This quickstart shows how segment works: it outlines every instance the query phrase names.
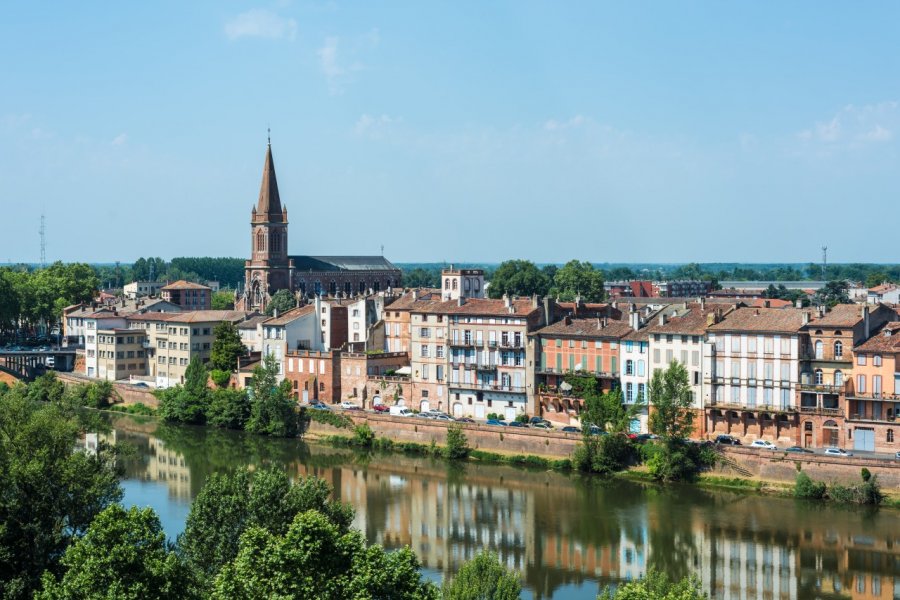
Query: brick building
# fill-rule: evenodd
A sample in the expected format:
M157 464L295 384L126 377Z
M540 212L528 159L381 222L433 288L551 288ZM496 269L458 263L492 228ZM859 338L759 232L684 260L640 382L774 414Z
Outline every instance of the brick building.
M160 291L162 299L175 305L182 307L183 310L209 310L211 307L211 289L207 286L183 280L180 280L163 286Z
M853 363L853 377L847 382L846 421L846 432L847 444L858 450L863 450L894 453L900 450L900 427L897 420L900 409L900 322L891 322L852 351Z

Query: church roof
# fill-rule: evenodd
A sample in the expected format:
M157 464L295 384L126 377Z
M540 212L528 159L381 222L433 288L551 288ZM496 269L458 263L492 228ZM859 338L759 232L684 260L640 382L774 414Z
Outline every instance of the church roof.
M382 256L291 256L296 270L300 272L306 271L321 272L350 271L378 271L399 270L392 263Z
M280 199L270 143L267 147L261 185L258 202L255 212L255 220L271 222L280 222L284 220L284 215Z

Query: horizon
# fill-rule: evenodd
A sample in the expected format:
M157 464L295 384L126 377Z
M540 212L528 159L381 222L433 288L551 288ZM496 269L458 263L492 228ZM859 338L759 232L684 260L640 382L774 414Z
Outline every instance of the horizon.
M258 193L269 126L281 197L290 212L290 253L319 255L384 253L394 263L440 263L446 254L497 264L511 255L546 264L562 264L572 256L595 263L646 264L663 255L666 263L808 264L821 262L821 246L829 246L829 264L897 264L900 250L889 236L871 235L860 245L841 227L849 218L892 213L900 183L900 80L890 77L900 56L893 32L900 5L883 2L838 11L810 5L722 5L704 2L646 7L588 4L559 7L531 1L487 6L401 4L382 6L279 2L271 5L204 1L186 6L171 2L98 8L64 3L0 7L0 38L7 88L0 100L0 198L4 198L0 257L15 264L40 262L40 217L45 213L47 262L129 263L141 256L249 256L249 215Z

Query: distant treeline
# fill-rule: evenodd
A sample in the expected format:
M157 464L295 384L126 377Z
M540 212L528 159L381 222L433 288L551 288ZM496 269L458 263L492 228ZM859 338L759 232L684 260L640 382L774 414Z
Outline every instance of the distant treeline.
M749 264L745 263L699 263L677 264L649 263L635 264L613 263L592 263L595 268L602 271L605 281L636 279L703 279L716 282L731 281L770 280L774 281L835 280L848 280L861 282L870 287L887 281L900 283L900 265L863 263L829 264L823 274L821 264L781 263ZM445 263L399 263L404 275L404 285L410 287L438 287L441 270L449 265ZM481 268L485 270L485 276L488 281L500 265L496 263L453 263L454 268ZM562 266L551 263L537 263L537 267L544 269Z
M224 287L234 288L244 280L244 259L223 257L177 257L168 261L158 257L140 257L134 264L100 265L94 267L104 288L117 288L133 281L174 281L182 279L196 282L217 281Z

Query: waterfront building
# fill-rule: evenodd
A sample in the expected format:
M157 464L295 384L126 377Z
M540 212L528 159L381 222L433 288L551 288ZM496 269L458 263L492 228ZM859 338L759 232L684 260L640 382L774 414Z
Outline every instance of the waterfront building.
M894 453L900 450L900 426L897 421L900 416L900 321L887 323L879 332L852 350L853 372L846 385L846 444L858 450L863 450Z
M732 434L749 442L757 438L771 440L783 445L795 445L799 437L798 397L801 357L807 353L808 334L804 327L810 320L810 311L796 308L756 308L742 307L727 314L719 321L708 326L707 333L709 343L704 345L703 370L704 431L712 435L723 433Z
M408 291L397 297L386 297L383 315L384 325L384 352L403 352L410 353L411 343L411 310L416 309L422 309L441 302L440 290L421 288Z

